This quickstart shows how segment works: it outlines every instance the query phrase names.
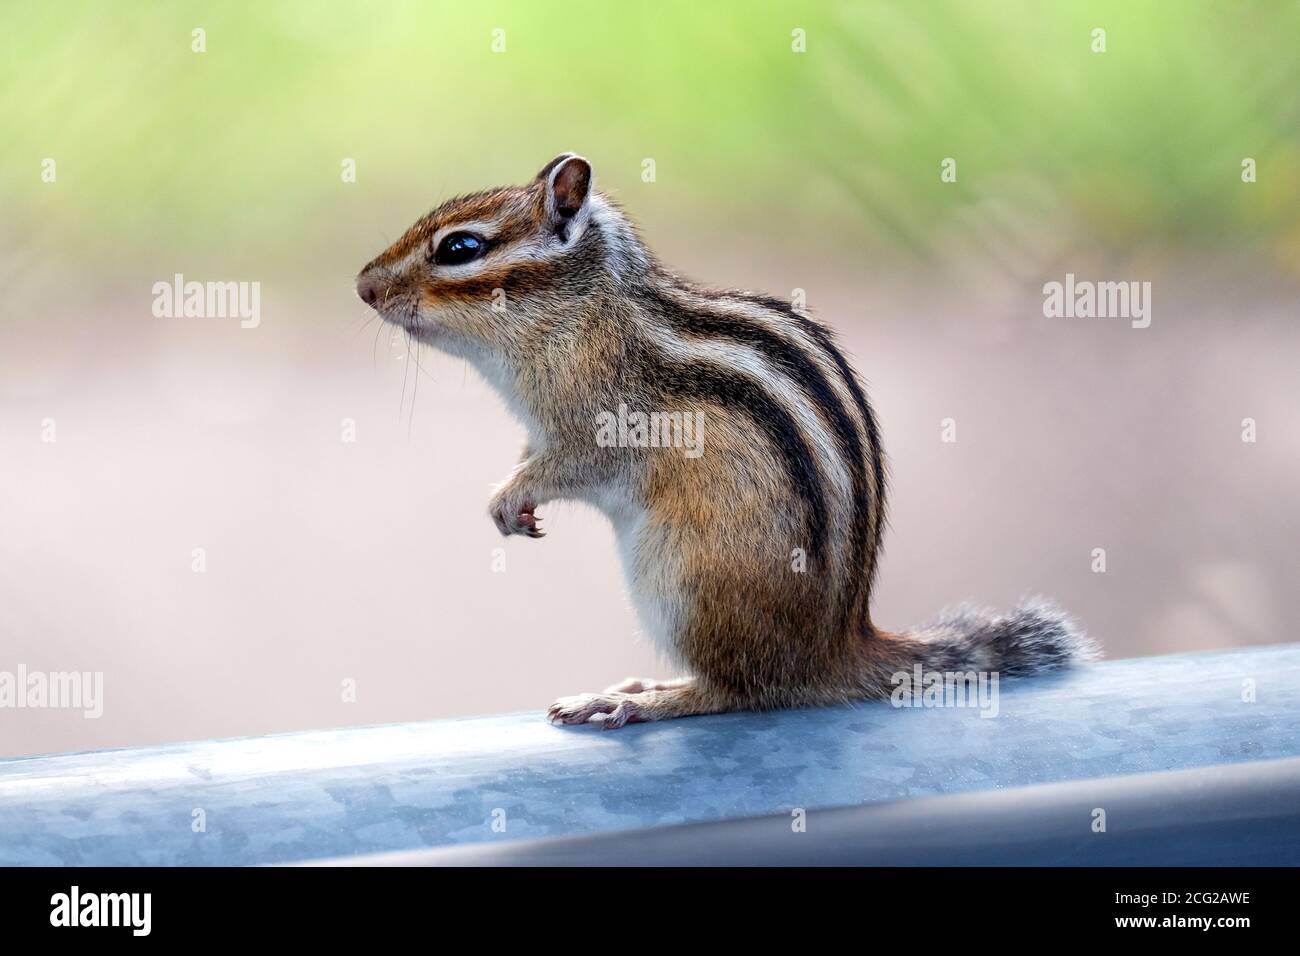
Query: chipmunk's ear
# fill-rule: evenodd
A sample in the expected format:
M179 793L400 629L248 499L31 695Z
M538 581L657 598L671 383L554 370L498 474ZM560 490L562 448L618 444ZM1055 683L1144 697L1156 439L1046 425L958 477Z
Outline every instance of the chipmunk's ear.
M592 183L592 168L588 160L571 153L565 153L557 157L542 170L538 177L547 181L546 205L548 211L554 218L562 220L571 219L582 209L589 197Z
M550 175L556 167L567 159L577 156L577 154L572 152L565 152L560 154L546 164L536 175L535 180L541 181L545 181L549 180Z

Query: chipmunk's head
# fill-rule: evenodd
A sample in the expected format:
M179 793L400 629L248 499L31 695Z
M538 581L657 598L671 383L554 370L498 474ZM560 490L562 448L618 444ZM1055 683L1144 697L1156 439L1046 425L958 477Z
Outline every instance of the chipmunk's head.
M527 185L500 188L450 200L416 222L403 236L364 268L357 278L357 294L386 320L403 327L422 340L456 350L457 346L506 347L532 326L573 309L575 298L588 294L607 267L612 246L622 228L622 221L593 189L593 169L587 160L569 152L552 159ZM605 230L597 220L610 219Z

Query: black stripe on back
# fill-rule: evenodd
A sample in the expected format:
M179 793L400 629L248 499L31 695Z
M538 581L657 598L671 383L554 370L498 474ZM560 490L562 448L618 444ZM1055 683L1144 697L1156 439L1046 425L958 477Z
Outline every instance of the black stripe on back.
M651 289L650 295L663 316L678 334L690 337L724 339L754 348L778 370L787 374L804 392L823 418L830 425L842 458L847 463L852 482L854 506L854 527L851 531L851 565L855 570L848 584L845 605L846 612L856 604L860 580L857 570L867 565L866 537L870 514L870 493L867 483L863 450L857 427L819 366L794 342L746 318L683 305ZM763 300L755 303L776 312L784 318L787 312L773 308Z
M793 417L756 381L747 375L706 361L681 362L661 360L656 371L661 375L660 383L666 392L685 402L693 399L708 401L748 416L762 429L770 443L782 458L796 494L806 503L808 513L809 554L813 561L824 560L828 515L819 471L814 457Z
M887 477L885 473L877 420L854 371L835 343L832 335L826 327L794 309L791 305L776 298L745 293L736 293L738 298L779 312L795 320L834 361L862 417L867 433L868 453L871 458L874 488L871 516L873 537L878 548L883 537ZM868 566L870 583L876 573L876 555L872 553Z
M824 327L805 316L793 313L800 324L833 359L854 400L865 425L874 485L870 515L873 538L878 549L882 539L885 513L886 481L878 424L874 413L857 378L847 360L834 343L832 336ZM868 586L876 574L876 553L868 556ZM864 520L862 527L867 527Z

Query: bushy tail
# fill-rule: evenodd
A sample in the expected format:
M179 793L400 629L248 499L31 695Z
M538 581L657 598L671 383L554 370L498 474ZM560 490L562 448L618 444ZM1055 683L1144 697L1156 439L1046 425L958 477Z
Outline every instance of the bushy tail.
M870 675L872 696L888 696L893 673L910 672L919 663L924 671L959 672L975 671L996 672L1002 677L1027 676L1099 658L1099 647L1076 626L1067 614L1045 599L1035 598L1024 601L1008 614L999 616L987 610L965 606L943 613L935 622L901 634L877 633L870 649Z

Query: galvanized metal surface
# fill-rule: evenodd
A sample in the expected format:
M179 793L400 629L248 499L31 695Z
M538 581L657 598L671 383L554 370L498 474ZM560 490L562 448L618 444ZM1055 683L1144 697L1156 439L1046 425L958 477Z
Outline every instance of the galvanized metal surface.
M885 703L778 713L721 715L602 731L599 727L552 727L537 712L0 761L0 865L247 864L295 861L480 842L613 831L931 796L1300 756L1300 644L1226 652L1104 662L1069 673L1000 684L996 716L984 717L978 708L895 708ZM205 829L196 833L196 810L201 810Z

